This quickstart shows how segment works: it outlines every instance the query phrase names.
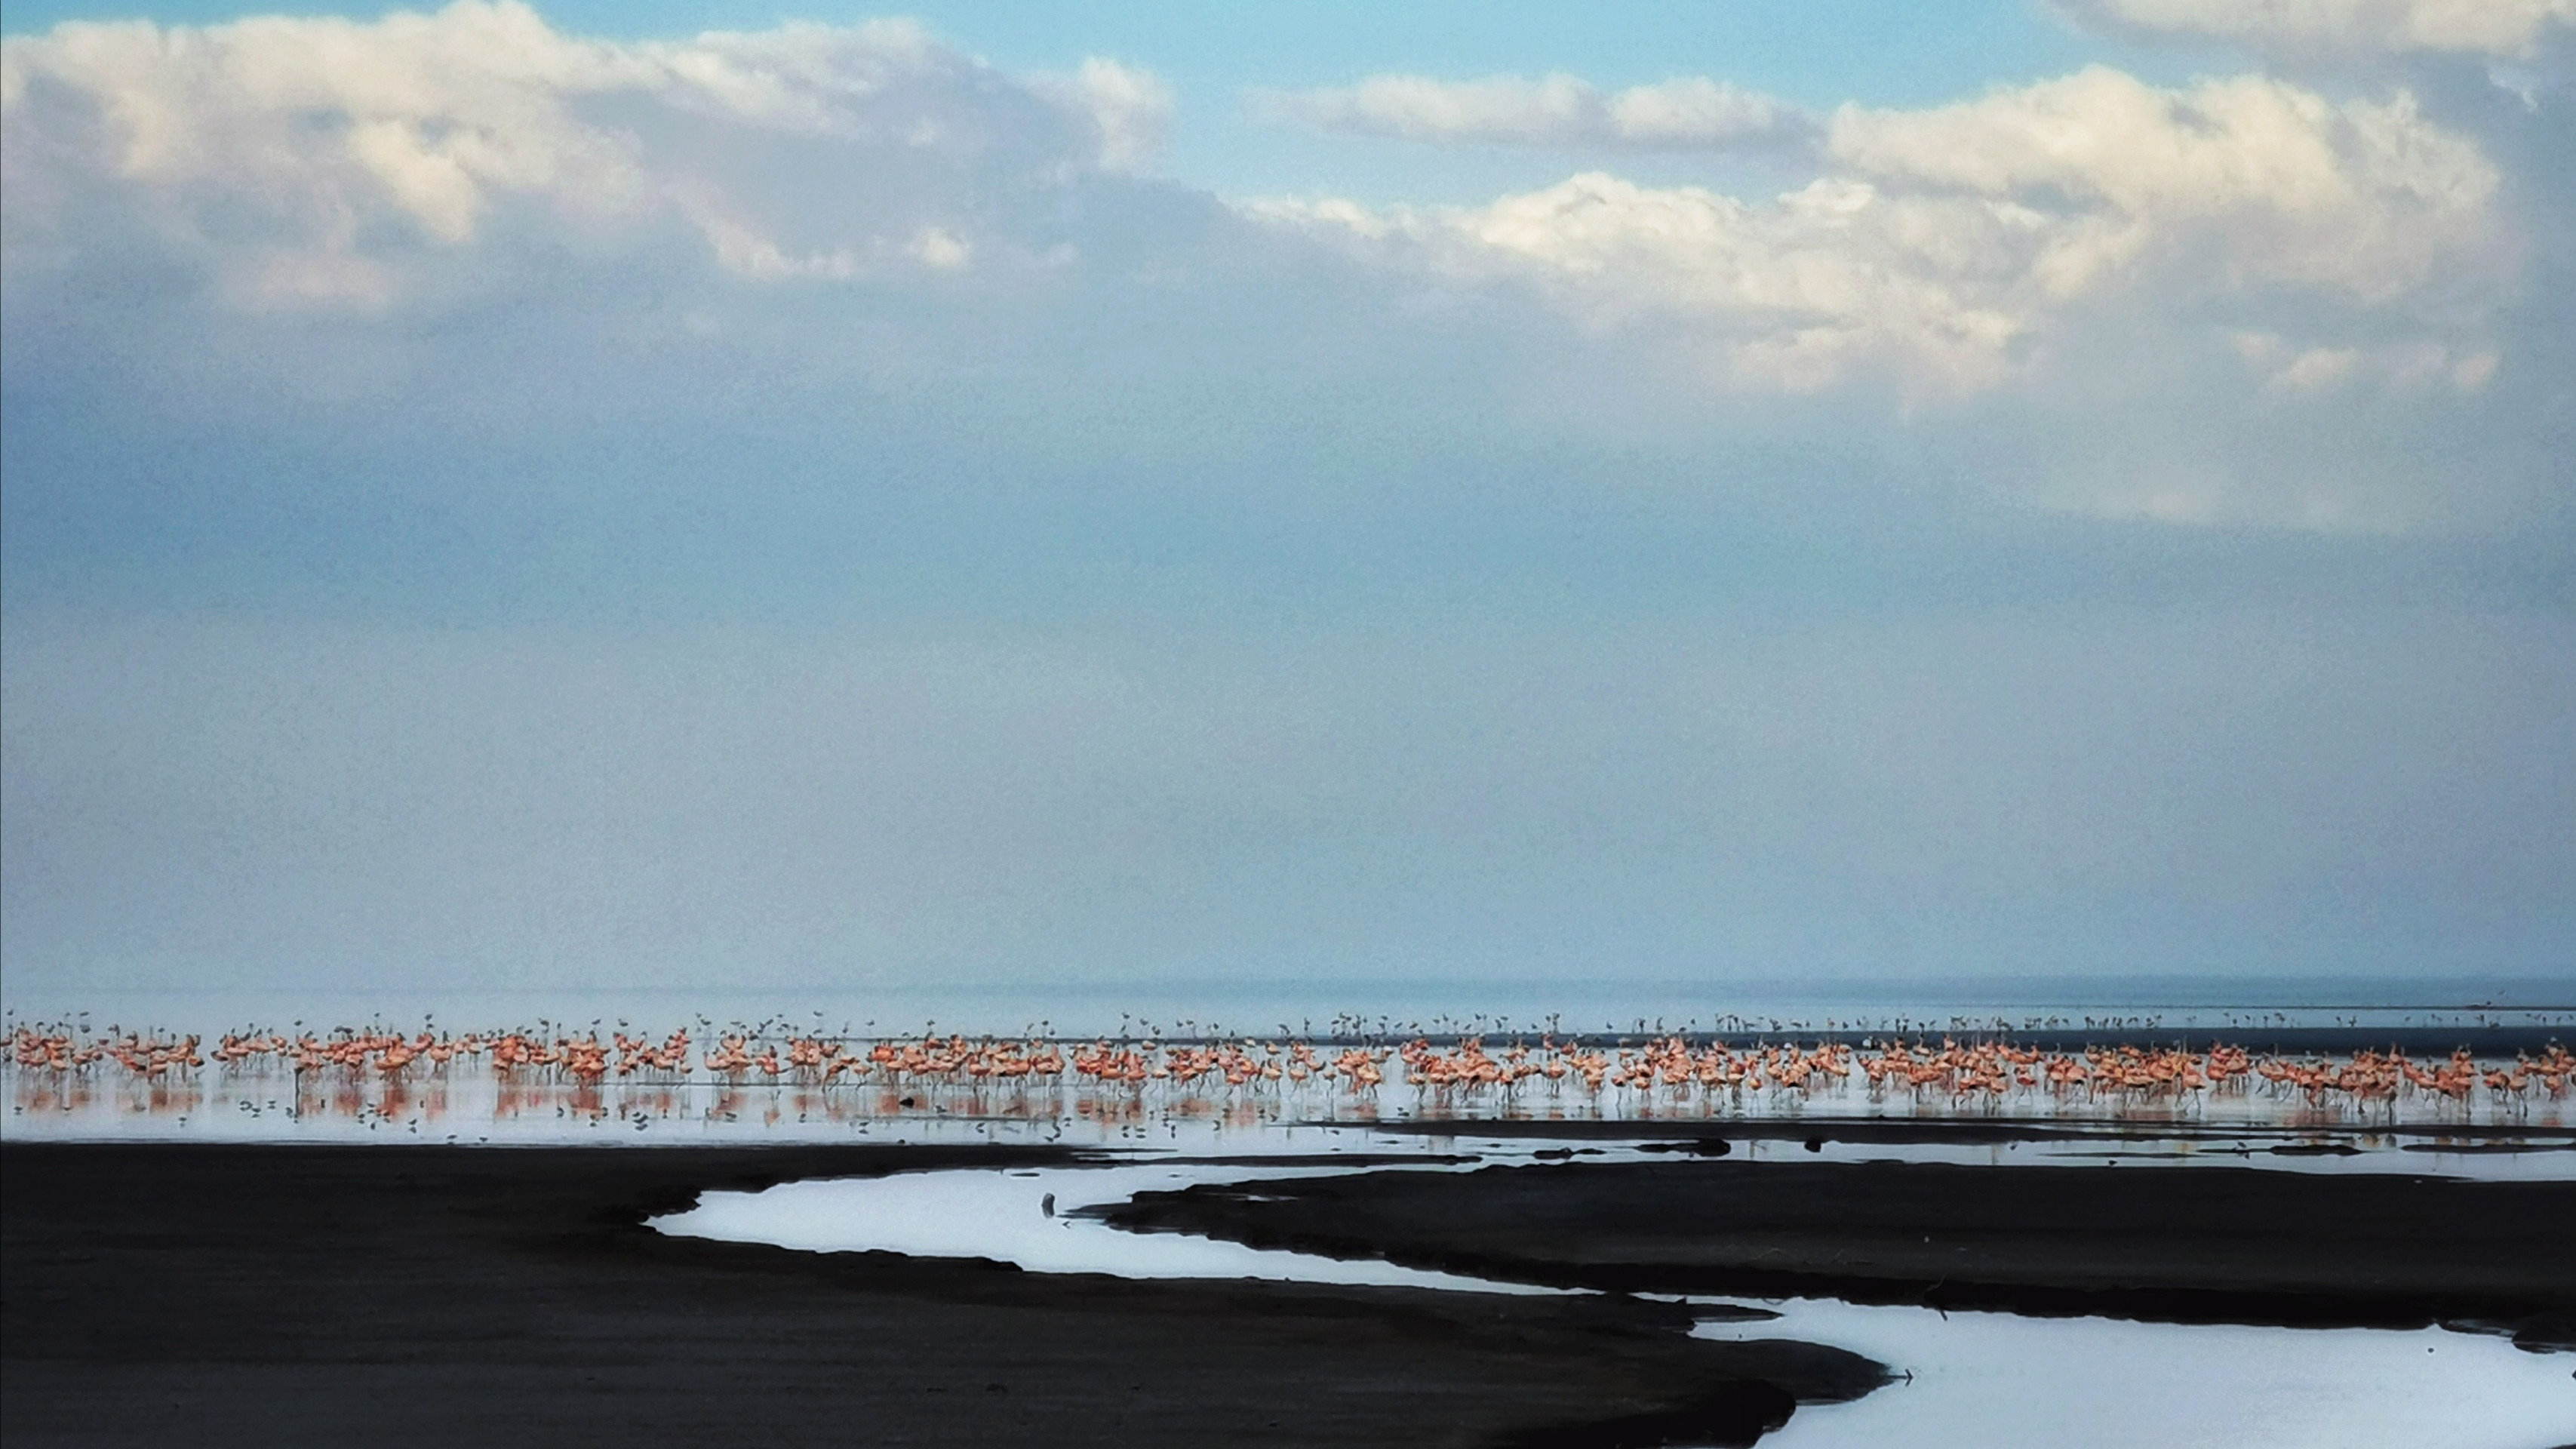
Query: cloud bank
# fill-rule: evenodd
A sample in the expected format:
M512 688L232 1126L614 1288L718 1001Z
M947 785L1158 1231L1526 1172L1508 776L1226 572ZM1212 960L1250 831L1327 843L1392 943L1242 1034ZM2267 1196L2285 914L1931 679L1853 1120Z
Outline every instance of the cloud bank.
M1532 430L1528 444L1692 449L1721 433L1773 447L1794 431L1874 439L2027 505L2183 522L2384 530L2492 525L2551 505L2547 423L2567 411L2549 343L2552 178L2506 168L2564 128L2556 98L2500 120L2438 90L2235 75L2161 87L2103 65L1930 108L1843 106L1822 117L1706 76L1611 91L1563 74L1452 83L1401 75L1260 102L1321 130L1427 142L1687 154L1755 146L1811 173L1775 196L1742 196L1591 171L1468 205L1360 204L1327 195L1227 201L1152 174L1174 103L1157 76L1104 58L1058 75L1005 74L900 21L618 43L559 33L523 4L464 2L369 22L268 17L203 28L72 23L0 48L0 277L11 313L7 373L22 398L87 384L213 413L368 396L418 415L632 415L640 426L821 426L884 399L955 411L950 436L1061 441L1115 418L1125 442L1214 474L1248 438L1403 435L1429 455ZM2546 7L2482 29L2442 8L2402 7L2417 30L2508 53L2560 23ZM1277 399L1311 399L1333 426L1288 420ZM2478 460L2441 461L2465 433Z
M2073 307L2124 289L2154 289L2159 305L2205 307L2285 289L2331 312L2403 316L2429 333L2421 344L2458 357L2453 383L2481 386L2496 366L2477 331L2502 299L2512 266L2493 204L2498 174L2473 141L2427 122L2410 96L2338 104L2289 83L2246 77L2167 91L2102 67L1926 112L1841 108L1826 134L1830 173L1773 201L1751 203L1698 188L1649 188L1597 173L1481 207L1373 210L1335 201L1267 204L1264 216L1352 233L1388 261L1463 278L1518 276L1602 325L1671 320L1702 332L1724 383L1812 391L1865 368L1888 368L1914 394L1968 393L1998 385L2027 363Z
M899 21L626 44L563 36L518 0L465 0L429 15L395 12L376 22L262 17L199 29L142 23L65 24L46 36L10 38L0 56L0 103L7 117L7 267L20 282L98 247L149 245L163 262L202 270L236 307L386 307L420 287L438 259L513 232L577 251L610 252L661 231L691 233L723 271L754 279L843 279L1008 262L1039 264L1010 217L983 203L993 188L1059 192L1087 172L1138 168L1156 153L1171 101L1153 76L1096 58L1068 78L1005 79ZM798 175L799 160L830 162L819 174Z

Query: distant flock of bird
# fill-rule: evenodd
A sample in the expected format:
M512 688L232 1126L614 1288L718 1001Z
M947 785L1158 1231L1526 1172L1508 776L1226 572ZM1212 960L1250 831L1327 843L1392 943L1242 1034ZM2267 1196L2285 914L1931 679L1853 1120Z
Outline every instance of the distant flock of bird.
M1435 1097L1640 1093L1710 1100L1801 1096L1858 1082L1874 1100L1897 1094L1982 1105L2020 1093L2119 1101L2188 1100L2199 1094L2261 1092L2318 1106L2395 1104L2402 1098L2465 1104L2481 1091L2500 1104L2566 1097L2576 1060L2562 1044L2508 1061L2479 1061L2465 1048L2441 1059L2363 1049L2345 1058L2260 1056L2238 1047L2093 1046L2073 1055L1994 1041L1828 1043L1737 1047L1675 1035L1605 1045L1551 1034L1494 1048L1478 1036L1439 1046L1423 1035L1396 1044L1279 1038L1207 1042L945 1036L875 1040L732 1029L701 1046L685 1028L665 1036L516 1030L455 1035L347 1028L292 1036L260 1030L226 1035L208 1050L197 1037L20 1025L11 1035L10 1061L21 1074L114 1075L155 1083L215 1069L248 1076L289 1070L297 1080L399 1081L474 1066L510 1083L547 1081L592 1087L611 1080L744 1083L855 1084L942 1089L1055 1084L1201 1094L1320 1091L1368 1097L1392 1077Z

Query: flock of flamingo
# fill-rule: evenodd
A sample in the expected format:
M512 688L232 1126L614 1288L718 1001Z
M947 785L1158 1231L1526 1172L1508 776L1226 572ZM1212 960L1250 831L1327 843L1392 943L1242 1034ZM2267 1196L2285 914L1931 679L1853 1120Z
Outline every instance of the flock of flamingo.
M780 1083L813 1088L862 1083L921 1094L888 1096L906 1109L958 1089L1059 1084L1182 1095L1331 1094L1368 1098L1392 1078L1437 1101L1615 1096L1754 1105L1858 1086L1874 1102L1895 1095L1959 1105L1993 1106L2022 1093L2109 1103L2188 1102L2204 1094L2262 1093L2311 1106L2392 1107L2402 1099L2463 1105L2480 1095L2505 1106L2566 1097L2576 1057L2560 1044L2508 1061L2480 1061L2464 1048L2443 1059L2364 1049L2343 1058L2262 1056L2229 1044L2196 1049L2105 1044L2066 1054L2000 1041L1734 1046L1676 1035L1600 1043L1550 1034L1491 1047L1485 1039L1377 1041L992 1038L955 1035L870 1040L734 1028L701 1045L685 1028L665 1036L517 1030L455 1034L344 1028L322 1033L235 1032L206 1049L201 1037L19 1025L11 1035L10 1061L19 1073L61 1079L108 1073L147 1083L189 1079L209 1068L250 1077L285 1070L301 1083L442 1078L470 1064L510 1085L551 1082L590 1088L614 1079L679 1085L706 1077L728 1086Z

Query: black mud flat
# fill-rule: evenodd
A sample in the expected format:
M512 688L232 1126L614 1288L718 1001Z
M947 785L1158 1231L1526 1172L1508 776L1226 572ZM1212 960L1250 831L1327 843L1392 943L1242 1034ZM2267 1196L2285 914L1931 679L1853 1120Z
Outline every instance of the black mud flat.
M1718 1343L1686 1336L1696 1309L1620 1297L1515 1296L1253 1283L1135 1282L876 1253L822 1254L667 1237L644 1225L648 1215L685 1208L703 1190L941 1166L1070 1165L1074 1151L895 1148L569 1149L45 1145L0 1145L0 1437L13 1449L42 1445L554 1444L1191 1445L1623 1446L1748 1443L1800 1404L1851 1400L1884 1382L1880 1366L1835 1348L1785 1341Z
M1241 1242L1536 1284L1627 1292L1836 1297L1867 1303L2291 1326L2417 1327L2440 1322L2512 1333L2528 1348L2563 1344L2576 1288L2576 1182L2476 1182L2423 1175L2300 1172L2233 1167L2001 1166L1773 1161L1683 1156L1646 1163L1554 1163L1447 1173L1395 1170L1261 1184L1257 1193L1217 1185L1146 1195L1106 1215L1131 1230L1198 1232Z

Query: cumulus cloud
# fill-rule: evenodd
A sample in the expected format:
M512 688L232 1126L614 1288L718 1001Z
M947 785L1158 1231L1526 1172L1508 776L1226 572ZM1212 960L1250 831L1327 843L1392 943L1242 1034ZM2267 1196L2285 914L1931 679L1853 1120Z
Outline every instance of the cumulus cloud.
M139 237L178 265L199 267L239 306L387 306L427 260L485 244L517 222L559 246L613 246L673 225L692 233L719 267L745 280L846 279L916 268L956 270L997 251L978 230L1010 224L982 202L990 189L1046 192L1092 171L1138 166L1155 148L1169 100L1152 75L1099 60L1060 82L1018 82L941 45L908 21L702 35L686 41L615 43L561 35L519 0L463 0L433 14L394 13L374 22L266 16L206 28L74 23L0 45L7 266L16 277Z
M1478 207L1369 209L1339 202L1265 202L1256 215L1351 238L1380 261L1463 282L1522 281L1598 327L1656 326L1695 339L1730 385L1810 391L1879 368L1917 396L1976 392L2006 380L2078 310L2126 293L2151 292L2160 305L2225 309L2287 291L2330 319L2365 314L2438 334L2424 344L2474 354L2467 340L2498 301L2511 261L2499 253L2498 173L2474 142L2427 121L2410 95L2337 102L2286 82L2251 76L2164 90L2097 66L2075 75L1926 111L1842 108L1826 129L1826 174L1779 198L1751 202L1692 187L1647 187L1599 173Z
M1038 87L1089 116L1099 131L1101 164L1111 170L1140 170L1159 154L1168 136L1173 103L1169 89L1153 73L1101 57L1088 58L1070 78L1039 78Z
M2411 519L2427 486L2389 483L2385 505L2351 506L2368 468L2394 476L2411 410L2561 411L2534 315L2546 290L2545 127L2473 140L2404 88L2328 91L2257 76L2162 88L2103 67L1938 107L1805 113L1705 78L1607 92L1566 76L1453 84L1385 77L1345 90L1273 99L1306 122L1382 135L1607 151L1768 146L1813 168L1775 197L1639 182L1600 169L1472 207L1367 205L1325 197L1236 206L1150 172L1173 106L1152 74L1098 57L1063 75L1005 75L900 22L610 42L556 32L523 4L469 2L372 21L267 17L208 27L76 24L0 43L0 265L11 398L88 389L96 412L257 413L283 396L544 434L567 418L804 436L824 417L900 418L942 448L1204 463L1257 434L1299 448L1326 424L1444 457L1500 419L1556 440L1845 436L1945 417L1978 432L1982 463L2034 437L2094 438L2115 417L2137 438L2208 437L2211 399L2233 410L2249 457L2291 416L2327 435L2369 411L2381 443L2283 510L2248 509L2218 443L2147 485L2143 458L2077 468L2025 446L2015 495L2173 518ZM2457 437L2456 416L2410 435Z
M2206 81L2183 90L2162 90L2098 65L2071 77L1926 111L1840 110L1833 119L1830 147L1834 159L1880 183L2047 209L2054 224L2030 271L2048 293L2071 296L2175 240L2200 239L2214 245L2232 280L2282 281L2338 290L2366 303L2388 302L2425 289L2442 272L2479 253L2495 227L2490 203L2500 176L2473 141L2428 122L2410 94L2338 104L2296 85L2259 77Z
M1639 149L1687 149L1795 145L1812 138L1815 123L1803 111L1770 97L1704 77L1682 77L1608 94L1571 75L1553 74L1536 79L1505 75L1461 82L1393 74L1369 77L1353 87L1258 94L1254 106L1264 114L1327 132L1441 144L1502 144L1559 147L1602 146Z
M2070 7L2079 15L2126 29L2231 42L2266 51L2328 56L2389 55L2424 52L2526 59L2552 34L2576 25L2576 0L2074 0Z

